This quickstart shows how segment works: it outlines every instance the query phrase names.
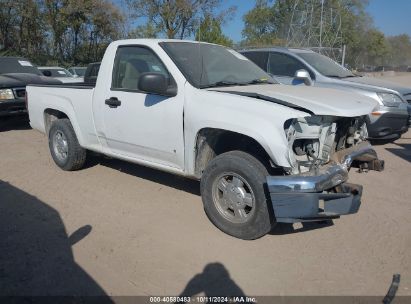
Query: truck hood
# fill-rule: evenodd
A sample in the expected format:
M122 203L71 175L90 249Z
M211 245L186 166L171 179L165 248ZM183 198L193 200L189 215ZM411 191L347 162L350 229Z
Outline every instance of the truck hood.
M23 73L12 73L8 74L4 74L0 75L0 88L9 88L26 87L26 85L33 84L61 84L60 80L53 79L43 76L33 74Z
M370 114L378 104L374 99L354 93L348 92L343 92L339 90L324 88L301 86L290 86L278 84L262 84L258 85L238 86L215 88L211 90L227 93L240 95L258 99L262 99L293 108L302 110L317 115L326 115L344 117L354 117Z
M352 82L366 85L373 86L377 91L379 88L383 88L393 90L398 92L403 95L406 95L411 94L411 86L409 87L403 86L393 83L389 81L383 80L377 78L367 77L350 77L352 78L348 78L341 80L347 82Z

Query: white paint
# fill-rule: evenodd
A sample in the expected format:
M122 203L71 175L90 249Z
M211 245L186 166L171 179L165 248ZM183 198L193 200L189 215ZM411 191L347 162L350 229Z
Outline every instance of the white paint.
M219 128L243 134L253 138L263 147L278 166L290 167L288 156L289 149L284 132L284 123L287 119L309 116L306 112L297 110L268 101L215 91L215 90L253 92L279 99L305 108L319 115L326 115L352 117L370 113L375 106L375 102L362 96L336 90L307 87L295 87L279 85L256 85L205 90L198 89L190 85L158 43L165 40L146 39L116 41L110 44L104 56L95 88L86 89L28 86L28 106L31 127L45 133L44 110L50 108L64 112L69 117L81 145L85 148L118 158L187 176L194 177L195 151L198 132L204 128ZM176 82L178 90L177 96L168 98L136 92L112 91L111 84L114 58L119 45L143 45L151 48L160 58ZM116 97L123 103L117 108L109 108L104 101L111 97Z

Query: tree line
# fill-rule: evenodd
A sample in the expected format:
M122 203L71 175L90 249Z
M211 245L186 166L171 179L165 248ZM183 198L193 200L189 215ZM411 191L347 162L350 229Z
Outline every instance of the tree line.
M241 44L246 45L287 45L290 34L290 25L295 22L302 33L310 31L311 37L317 37L317 40L304 47L318 47L318 38L321 30L323 46L329 46L333 45L346 46L347 54L346 62L352 67L357 68L367 65L393 65L397 66L406 64L411 65L411 38L406 34L395 36L387 37L374 26L372 18L366 11L369 1L365 0L324 0L322 9L321 1L305 0L279 0L275 1L265 0L256 0L256 6L243 17L245 27L242 33L244 38ZM321 11L325 13L331 12L331 17L335 18L334 22L324 23L323 29L319 26L321 18L325 18L325 15L321 15ZM299 10L305 13L305 24L301 19L296 18L296 14ZM334 35L339 30L340 36Z
M109 1L105 0L1 0L0 9L0 52L4 55L14 55L27 57L39 64L61 64L70 63L77 64L100 60L106 46L110 41L121 38L125 20L123 12Z
M295 10L305 11L314 0L256 0L255 6L243 16L244 26L242 33L243 40L236 43L223 33L222 26L231 21L236 12L236 7L227 7L224 0L40 0L0 0L0 55L19 56L26 57L40 65L81 65L100 60L107 46L111 41L124 38L156 38L195 39L239 48L248 46L277 45L281 46L290 45L290 25L295 17ZM325 10L330 10L340 17L341 33L339 45L346 45L347 53L346 61L353 67L360 67L364 65L396 65L411 64L411 38L406 34L397 36L387 37L373 25L372 18L365 12L369 0L324 0ZM333 28L322 29L324 46L335 37L327 37L327 33L333 33ZM299 31L319 31L318 27L305 28L303 23ZM321 15L317 12L311 20L317 22Z

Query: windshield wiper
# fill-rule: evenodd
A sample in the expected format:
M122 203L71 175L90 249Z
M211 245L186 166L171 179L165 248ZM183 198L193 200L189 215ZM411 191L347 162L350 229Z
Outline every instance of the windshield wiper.
M268 79L255 79L250 81L242 84L245 84L243 85L259 84L275 84L275 82L271 81Z
M276 83L268 79L256 79L246 82L237 82L223 81L219 81L211 84L200 86L201 89L208 88L220 87L225 86L242 86L256 84L274 84Z
M343 76L337 75L324 75L331 78L338 78L340 79L352 77L357 77L354 75L347 75Z
M326 77L335 78L343 78L341 76L337 75L325 75Z
M201 89L207 88L220 87L227 86L231 86L244 85L244 83L235 82L225 81L220 81L210 84L200 86Z

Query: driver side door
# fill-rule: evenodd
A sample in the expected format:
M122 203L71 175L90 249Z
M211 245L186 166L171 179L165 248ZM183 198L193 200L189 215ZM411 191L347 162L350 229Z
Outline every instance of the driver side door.
M120 46L117 51L114 63L111 87L105 93L103 112L104 135L107 146L112 153L142 161L183 170L184 160L183 123L183 105L184 99L179 95L172 97L161 96L140 91L137 86L141 74L150 72L163 73L171 82L172 76L158 56L150 48L143 46Z

